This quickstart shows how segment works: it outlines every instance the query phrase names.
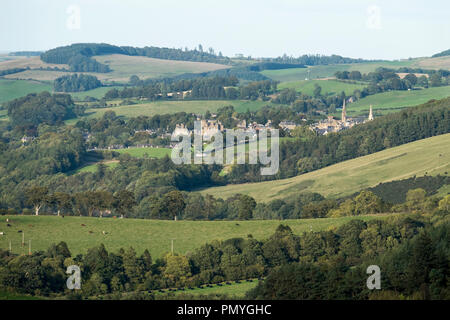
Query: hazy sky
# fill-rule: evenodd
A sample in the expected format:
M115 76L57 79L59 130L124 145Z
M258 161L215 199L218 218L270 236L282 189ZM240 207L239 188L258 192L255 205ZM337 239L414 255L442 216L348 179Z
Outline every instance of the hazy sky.
M2 0L0 12L0 51L44 50L77 42L102 42L119 45L144 46L185 47L192 48L201 43L205 49L211 47L229 56L239 53L256 57L266 56L271 57L279 56L284 53L295 56L312 53L335 54L352 57L394 59L431 55L450 48L450 0L372 0L257 0L226 1L200 0L126 0Z

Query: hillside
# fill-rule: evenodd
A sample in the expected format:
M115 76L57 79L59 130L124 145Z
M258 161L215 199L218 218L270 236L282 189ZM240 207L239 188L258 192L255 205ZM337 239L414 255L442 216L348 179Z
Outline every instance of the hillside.
M25 216L4 216L0 224L0 230L6 234L0 237L0 248L8 249L10 240L13 253L28 253L28 246L21 247L22 234L17 232L22 229L27 245L31 239L32 251L45 250L53 243L64 241L68 244L72 254L86 253L87 249L103 243L107 249L116 252L121 248L128 248L132 246L139 255L147 248L154 258L160 258L166 252L171 251L171 239L174 239L174 252L184 254L206 243L215 240L223 240L238 237L246 238L251 233L255 239L265 239L274 232L282 221L276 220L229 221L179 221L132 219L92 218L87 217ZM282 223L291 227L294 233L299 234L309 231L326 230L330 227L337 227L354 218L354 217L336 218L283 220ZM377 218L375 216L361 216L357 218L366 221ZM6 227L5 218L11 219L11 227ZM378 216L384 218L388 216Z
M389 113L398 111L403 108L422 104L432 99L442 99L450 96L450 86L444 86L442 87L436 87L418 90L410 90L412 91L401 90L385 92L373 95L370 95L355 102L347 105L347 114L350 116L367 116L370 105L373 105L373 111L375 116L383 115ZM340 113L335 113L336 116L340 117Z
M343 162L318 170L287 179L256 183L250 183L208 188L200 191L204 194L210 194L216 197L226 198L238 193L248 194L258 201L265 202L278 198L283 198L301 191L317 192L327 197L336 198L352 194L362 189L384 182L401 179L413 176L432 175L442 174L450 172L450 133L417 141L365 156Z
M109 66L112 71L107 73L82 72L85 74L95 75L100 81L105 81L128 82L131 75L137 75L142 79L174 76L185 73L198 73L218 70L230 67L229 66L213 63L159 59L139 56L130 56L117 54L92 57L97 61ZM24 71L7 75L5 78L14 79L53 80L63 75L80 72L70 72L47 70L41 70L38 68L63 68L68 69L68 65L58 64L50 64L43 62L37 57L21 57L21 58L3 61L0 62L0 70L19 68L31 68Z
M278 70L265 70L260 73L274 80L283 82L288 81L293 81L309 79L328 78L334 76L335 72L340 71L354 71L358 70L362 73L366 73L374 71L380 67L391 68L396 69L402 67L413 67L438 70L439 69L450 69L450 56L445 56L446 57L408 59L392 61L372 62L345 64L336 64L312 66L305 68L286 69Z

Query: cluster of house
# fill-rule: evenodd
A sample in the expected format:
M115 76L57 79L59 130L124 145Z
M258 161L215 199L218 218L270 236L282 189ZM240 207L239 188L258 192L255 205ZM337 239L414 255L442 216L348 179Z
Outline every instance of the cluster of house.
M218 132L224 132L226 129L220 121L216 120L205 119L200 121L200 128L202 136L206 138L211 137ZM238 122L235 129L240 129L246 131L253 131L257 132L261 130L273 128L272 121L268 120L266 124L260 124L256 122L247 123L245 119ZM193 131L189 130L184 124L177 124L175 129L172 135L177 136L190 135ZM293 130L298 126L295 122L291 121L283 121L279 123L279 128L286 130Z
M338 132L352 127L358 124L373 120L374 118L372 108L370 104L369 115L367 119L359 117L360 118L353 118L347 117L346 110L345 100L344 99L342 109L341 120L336 119L332 116L330 116L326 119L311 125L310 129L316 132L321 135L327 134L331 132Z

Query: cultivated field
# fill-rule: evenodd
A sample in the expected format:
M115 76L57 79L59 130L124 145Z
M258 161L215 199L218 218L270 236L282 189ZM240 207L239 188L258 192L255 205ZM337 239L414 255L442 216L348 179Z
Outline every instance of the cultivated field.
M413 176L433 175L442 174L450 172L450 134L445 134L392 148L373 154L339 163L322 169L287 179L256 183L250 183L208 188L200 191L204 194L210 194L216 197L227 198L237 193L247 194L253 197L258 201L265 202L279 198L284 198L302 191L317 192L327 197L337 198L355 193L362 189L374 186L379 183L403 179Z
M173 60L158 59L138 56L131 56L116 54L111 55L105 55L92 57L96 60L104 64L108 64L113 71L106 74L104 80L122 82L128 82L131 75L136 75L143 79L149 78L168 77L185 73L198 73L218 70L220 69L229 68L229 66L219 64L202 62L181 61Z
M8 250L10 240L14 254L28 253L29 240L31 240L32 251L45 250L53 243L63 241L67 243L72 254L86 253L87 249L103 243L108 250L116 252L121 248L133 247L139 254L148 249L153 258L159 258L171 250L171 239L174 239L174 252L185 254L213 240L224 240L236 237L246 238L251 233L255 239L265 239L274 233L277 227L281 224L289 225L296 234L311 231L326 230L331 227L336 227L356 218L352 217L288 220L220 221L179 221L83 217L29 216L16 215L18 216L1 216L0 231L5 233L0 239L0 248ZM357 217L365 221L378 218L375 215ZM22 247L21 243L24 232L26 246ZM6 218L10 219L11 227L7 227ZM379 218L385 218L389 215L379 215ZM20 229L23 233L19 233Z
M380 67L392 68L396 69L402 67L413 67L431 69L450 69L450 57L442 57L438 58L418 58L393 61L344 64L322 65L305 68L284 69L278 70L264 70L261 73L271 78L282 82L287 81L305 80L307 78L312 79L333 77L336 71L352 71L357 70L363 73L371 72Z
M96 76L99 80L110 82L114 81L119 82L128 82L131 75L138 75L141 79L150 78L167 77L187 73L198 73L218 70L220 69L229 68L229 66L213 63L170 60L115 54L113 55L95 56L93 58L102 63L109 65L113 72L106 73L94 73L88 72L83 74L88 74ZM13 79L30 79L44 81L52 81L61 76L74 73L70 72L45 70L37 70L41 68L53 67L69 69L70 67L64 64L59 65L42 62L39 57L13 57L10 59L0 61L0 70L16 68L30 68L30 70L26 70L22 72L8 75L4 78Z
M315 88L316 83L322 88L321 93L323 95L333 95L340 94L343 90L346 95L351 95L355 89L362 89L368 85L364 84L358 84L346 83L341 81L333 80L300 80L296 81L283 82L279 84L277 88L281 90L287 88L293 88L298 92L312 96Z
M450 96L450 86L445 86L441 87L435 87L426 89L407 91L390 91L368 96L351 104L347 104L347 114L350 116L359 116L361 115L368 116L370 104L373 108L374 116L387 114L392 112L396 112L405 107L415 106L426 102L432 99L441 99Z
M69 69L69 66L64 64L51 64L43 62L38 56L29 57L23 56L2 56L5 58L2 60L0 60L0 70L4 70L18 68L25 68L29 67L30 69L43 68L55 68L53 67Z

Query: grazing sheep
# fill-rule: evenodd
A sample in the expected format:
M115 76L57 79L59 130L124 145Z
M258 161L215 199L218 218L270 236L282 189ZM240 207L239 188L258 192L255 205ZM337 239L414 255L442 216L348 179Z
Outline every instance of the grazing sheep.
M2 236L6 234L4 232L0 232L0 236L1 234Z
M22 230L18 230L18 233L22 233Z
M108 233L106 231L102 231L102 234L105 235Z
M9 224L7 224L7 227L11 227L11 225Z

